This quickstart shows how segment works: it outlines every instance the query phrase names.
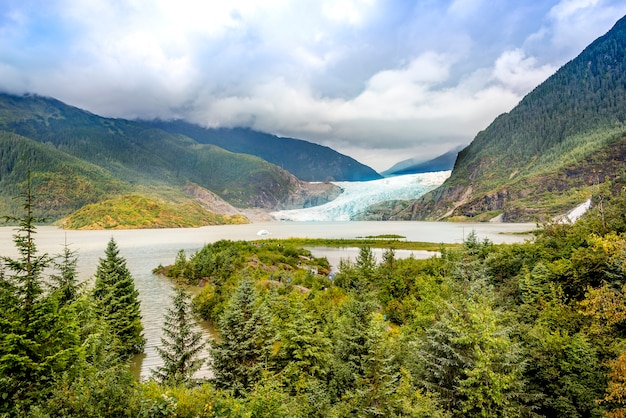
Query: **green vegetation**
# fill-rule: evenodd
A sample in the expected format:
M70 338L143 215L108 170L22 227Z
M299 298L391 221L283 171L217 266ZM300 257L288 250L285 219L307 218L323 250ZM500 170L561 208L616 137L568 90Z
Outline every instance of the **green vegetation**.
M125 416L136 388L128 369L115 350L117 338L96 312L95 305L89 295L83 292L75 277L75 257L67 247L56 263L49 255L38 253L35 243L36 228L34 224L40 220L33 215L34 200L31 195L30 182L26 181L26 193L22 195L24 216L13 220L19 225L14 240L18 253L18 258L2 257L0 269L0 362L0 416L38 416L36 417L57 416ZM50 278L45 274L52 267Z
M437 190L426 195L406 208L389 206L382 216L393 219L438 219L442 217L461 216L470 220L481 214L496 211L502 212L504 221L539 220L563 214L589 198L588 188L603 182L607 176L611 181L624 174L623 162L626 157L626 63L626 20L622 18L611 31L591 44L576 58L565 65L530 93L511 111L496 118L488 128L478 134L470 145L460 152L451 177Z
M119 343L117 350L122 358L143 352L146 340L143 336L143 326L141 322L140 303L138 299L138 292L135 288L133 279L126 265L126 261L121 257L115 240L111 238L105 251L105 258L100 258L95 277L95 282L92 294L95 304L96 310L106 322Z
M365 236L365 238L374 239L397 239L406 238L405 236L394 234L380 234L382 235L372 236Z
M390 247L378 261L369 246L362 246L355 261L343 261L332 276L326 259L314 257L294 241L216 241L189 255L180 250L173 265L156 269L181 284L201 285L190 305L196 313L217 325L217 336L209 343L213 379L193 379L203 341L191 329L193 322L186 294L179 288L165 322L167 343L161 352L166 360L156 379L145 382L132 381L126 362L130 349L139 347L137 316L121 306L137 297L133 288L114 284L133 282L112 241L99 265L94 291L86 292L73 279L75 254L65 251L49 277L45 275L52 258L36 252L30 193L15 238L18 258L3 257L0 281L0 413L7 416L250 417L327 417L376 416L457 417L474 416L617 417L625 414L626 366L626 190L621 184L608 184L597 191L592 209L576 223L544 224L532 241L511 245L495 245L471 233L460 247L440 247L440 255L429 259L398 258Z
M238 224L247 223L247 219L241 215L218 215L207 211L198 204L194 202L175 204L150 199L143 196L129 195L114 199L107 200L85 206L60 222L66 229L121 229L154 228L196 227L208 225Z
M4 214L20 214L20 205L12 198L25 188L29 174L32 190L38 197L38 201L33 203L33 211L40 217L55 219L78 209L84 205L96 202L109 196L129 191L130 185L116 178L103 169L27 138L0 130L0 208Z
M191 385L193 381L193 376L201 367L205 360L200 355L206 344L200 331L194 328L194 322L188 295L183 287L177 287L172 300L172 306L166 311L163 328L164 336L161 340L163 347L155 347L164 364L152 372L155 379L162 384L181 385Z
M54 220L66 216L87 204L96 203L125 194L145 194L144 190L151 190L153 194L165 200L173 188L183 195L182 189L190 183L212 191L223 199L237 207L277 208L290 199L292 193L299 192L306 200L308 188L290 173L255 156L230 152L209 144L203 144L181 134L174 134L133 121L103 118L64 104L56 100L37 96L14 96L0 93L0 210L12 214L19 213L19 207L10 200L23 188L27 173L33 172L32 188L42 198L33 209L38 215Z
M372 237L348 239L301 238L275 239L265 239L263 242L280 245L281 244L298 247L333 247L337 248L358 247L367 246L373 248L387 248L413 250L440 251L442 247L449 248L459 247L459 244L440 244L428 242L423 242L407 241L391 236L381 236L379 237Z
M340 154L330 148L302 140L286 138L241 128L228 129L224 128L217 129L205 128L178 120L179 121L145 121L141 123L174 134L182 134L202 144L210 144L237 153L242 153L254 155L283 168L304 181L365 181L382 178L374 170L345 155Z

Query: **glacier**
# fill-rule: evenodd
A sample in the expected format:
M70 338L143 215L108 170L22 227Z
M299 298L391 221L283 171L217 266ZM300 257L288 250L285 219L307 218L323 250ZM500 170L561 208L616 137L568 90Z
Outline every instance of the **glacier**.
M331 182L341 188L342 192L336 199L323 205L301 209L275 211L269 214L276 220L295 221L348 221L371 205L389 200L408 200L415 199L441 185L450 175L451 171L435 172L404 175L369 181L351 182Z

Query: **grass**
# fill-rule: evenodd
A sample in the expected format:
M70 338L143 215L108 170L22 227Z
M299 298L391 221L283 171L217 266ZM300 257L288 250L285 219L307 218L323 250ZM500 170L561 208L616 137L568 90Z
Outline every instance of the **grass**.
M425 242L417 242L393 239L367 238L342 239L306 238L291 238L287 239L268 239L264 241L274 244L279 244L290 245L298 247L333 247L337 248L350 247L361 247L366 246L374 248L387 248L409 250L439 251L443 248L458 248L462 244L445 244Z
M382 234L380 235L372 236L358 237L356 238L375 239L401 239L406 238L405 236L394 234Z

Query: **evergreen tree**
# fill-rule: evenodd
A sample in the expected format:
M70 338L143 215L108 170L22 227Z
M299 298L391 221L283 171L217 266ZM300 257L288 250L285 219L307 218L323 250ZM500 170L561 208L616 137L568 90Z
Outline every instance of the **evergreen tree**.
M199 370L205 360L198 357L205 346L202 333L194 328L194 323L190 306L190 298L185 292L183 287L177 287L172 302L173 306L167 309L163 330L165 337L161 337L162 347L157 347L157 351L165 364L153 371L154 377L162 383L185 384L190 383L194 373Z
M14 288L13 289L19 301L27 320L32 309L39 296L43 293L42 284L42 274L44 269L49 266L51 259L47 254L38 255L34 239L36 231L35 223L44 220L35 217L32 212L33 200L30 187L30 176L29 174L27 191L19 196L25 200L23 207L26 213L24 217L19 218L11 217L5 217L5 221L18 223L18 233L13 236L15 245L19 255L19 258L1 257L6 269L15 272L11 277Z
M394 397L400 377L398 368L388 347L385 332L387 325L380 314L371 314L365 337L365 347L366 351L363 356L363 375L358 377L355 397L358 401L358 411L365 416L391 416L396 406Z
M217 386L233 390L236 395L241 395L252 388L261 378L263 370L272 369L272 345L276 340L276 334L272 325L269 312L265 305L258 303L258 296L251 280L244 280L237 289L219 322L220 339L211 348L212 365Z
M472 272L473 282L463 282L456 299L446 305L438 321L426 331L424 338L418 342L420 367L417 375L423 383L426 389L437 394L442 403L453 416L480 416L484 417L497 416L524 416L528 411L524 404L528 397L523 373L525 365L520 348L510 337L512 330L506 326L504 313L494 306L493 291L486 282L486 277L476 278Z
M324 380L327 373L327 365L331 355L331 340L323 333L321 321L310 312L306 310L299 298L289 305L290 314L281 332L280 349L277 355L279 366L282 370L282 375L287 385L294 393L312 383L312 380Z
M93 296L101 313L107 321L113 333L120 343L120 354L126 356L141 353L145 345L145 339L142 333L143 327L141 323L140 304L138 297L138 292L135 288L133 279L126 265L125 259L119 255L119 250L115 241L112 237L105 251L105 258L101 258L97 267L93 292Z
M23 196L26 215L21 218L6 218L18 222L18 231L14 236L14 242L18 252L18 258L2 257L0 271L0 414L17 415L19 410L25 413L37 399L46 397L60 374L66 372L73 367L80 355L80 340L75 310L70 306L65 306L59 303L58 298L44 292L43 284L45 280L43 273L50 263L50 257L46 254L41 255L37 253L34 237L36 230L35 224L38 220L32 214L33 199L31 195L29 179L27 190Z
M375 307L372 301L354 298L343 307L342 315L337 322L337 326L334 332L333 341L335 350L333 360L330 387L333 396L339 400L345 393L356 389L359 380L365 373L368 350L367 343L368 331L372 320L371 315Z
M374 279L376 267L376 260L371 248L367 246L360 247L359 254L354 262L347 260L340 260L339 271L335 279L335 284L347 290L362 294L371 290L373 286L372 282Z
M50 276L52 282L53 290L57 292L61 303L65 304L69 304L77 299L79 291L79 286L77 276L77 259L76 252L69 249L70 248L65 244L63 252L59 257L61 259L53 261L54 268L56 269L57 273Z

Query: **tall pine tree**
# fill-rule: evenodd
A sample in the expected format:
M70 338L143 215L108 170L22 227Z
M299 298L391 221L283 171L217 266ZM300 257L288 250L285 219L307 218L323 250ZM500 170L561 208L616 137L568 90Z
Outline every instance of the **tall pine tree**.
M105 258L100 258L95 277L96 278L93 291L93 296L101 313L108 323L113 333L117 338L120 345L119 351L122 356L128 356L143 352L145 341L143 334L143 327L141 322L140 303L138 299L138 292L135 288L133 279L126 265L125 259L119 255L119 250L115 241L112 237L105 251Z
M34 239L36 231L35 223L39 221L32 213L33 199L31 192L29 175L27 191L23 194L25 217L5 219L17 222L18 226L14 241L18 254L17 258L1 257L0 276L0 415L12 416L19 413L27 414L28 408L36 401L47 396L60 374L71 369L80 355L80 342L76 314L72 307L61 304L56 296L45 292L43 284L46 280L44 270L49 266L51 259L47 254L38 254Z
M174 385L191 383L194 373L199 370L205 360L199 357L205 345L202 333L194 328L194 321L191 310L189 296L185 293L184 288L179 286L172 300L173 306L166 311L163 329L164 335L161 339L163 347L156 348L164 364L153 371L153 376L162 383L169 383Z
M75 251L70 250L67 244L65 243L63 253L53 261L53 265L57 273L50 276L53 290L57 293L61 303L65 304L69 304L76 300L79 295L80 288L77 277L77 256Z

